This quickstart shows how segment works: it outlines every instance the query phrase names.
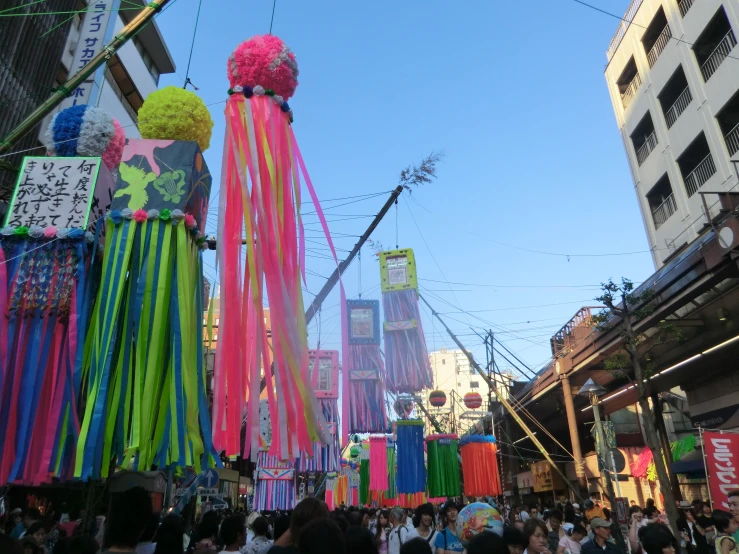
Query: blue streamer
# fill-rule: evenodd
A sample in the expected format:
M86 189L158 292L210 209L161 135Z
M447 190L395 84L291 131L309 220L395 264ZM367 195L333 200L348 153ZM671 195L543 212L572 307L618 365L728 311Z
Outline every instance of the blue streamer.
M403 424L396 427L397 459L397 472L396 485L398 493L406 494L422 492L426 491L426 470L424 462L424 449L423 424Z

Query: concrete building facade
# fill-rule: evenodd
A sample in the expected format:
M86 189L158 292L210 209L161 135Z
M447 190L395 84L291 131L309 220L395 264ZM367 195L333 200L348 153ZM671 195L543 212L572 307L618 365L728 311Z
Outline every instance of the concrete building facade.
M739 50L736 46L739 33L739 0L633 0L608 49L605 76L632 173L636 192L656 269L660 267L674 255L697 238L706 225L704 201L712 216L718 214L718 197L709 192L737 191L737 175L731 161L739 159Z

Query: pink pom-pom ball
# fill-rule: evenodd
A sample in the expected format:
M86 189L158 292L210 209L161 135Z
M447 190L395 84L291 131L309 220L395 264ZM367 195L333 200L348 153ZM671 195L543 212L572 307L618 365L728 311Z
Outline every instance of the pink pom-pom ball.
M282 40L272 35L263 35L253 37L240 44L229 58L228 63L228 76L231 88L236 86L247 87L254 87L258 85L271 90L286 100L292 97L298 84L298 66L294 55Z
M115 131L113 136L102 156L103 161L108 169L113 169L118 167L121 162L126 139L125 132L119 122L113 117L113 123Z

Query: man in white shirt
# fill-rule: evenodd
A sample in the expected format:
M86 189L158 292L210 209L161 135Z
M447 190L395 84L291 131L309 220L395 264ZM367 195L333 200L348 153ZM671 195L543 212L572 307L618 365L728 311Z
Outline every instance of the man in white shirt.
M419 506L416 512L419 524L420 525L408 533L407 540L419 537L423 539L430 544L433 544L433 540L437 532L434 528L434 511L433 506L429 503Z
M402 523L405 515L402 509L397 506L390 511L389 521L392 526L388 538L388 554L400 554L400 549L403 543L407 542L409 533L406 527Z

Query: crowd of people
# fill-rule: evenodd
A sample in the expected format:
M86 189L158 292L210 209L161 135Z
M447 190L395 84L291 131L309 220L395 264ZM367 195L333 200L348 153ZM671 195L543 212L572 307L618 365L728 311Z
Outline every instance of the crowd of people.
M739 490L729 496L729 511L713 510L706 502L681 503L682 515L673 534L665 516L650 498L643 508L632 502L628 537L619 542L621 529L608 509L590 498L582 504L566 502L548 506L502 504L501 516L504 520L502 535L486 530L463 543L456 525L461 507L451 500L439 507L425 503L414 510L341 507L331 512L323 501L315 498L304 499L289 513L272 512L247 514L242 511L204 512L193 527L179 514L154 514L150 494L138 487L114 496L107 518L70 518L64 507L49 523L36 508L6 513L0 536L0 554L100 554L129 553L142 554L562 554L626 554L624 546L633 554L739 554Z

